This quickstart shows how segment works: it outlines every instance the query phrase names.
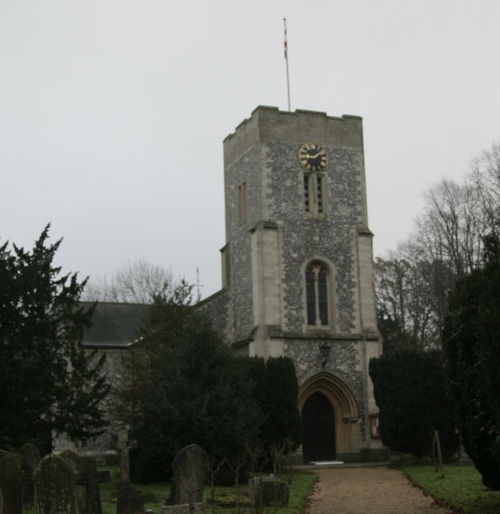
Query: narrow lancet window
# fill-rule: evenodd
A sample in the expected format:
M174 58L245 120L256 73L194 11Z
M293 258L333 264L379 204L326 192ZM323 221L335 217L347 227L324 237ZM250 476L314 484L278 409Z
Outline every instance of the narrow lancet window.
M307 268L306 273L306 277L307 325L317 327L324 327L329 325L329 313L330 309L329 296L330 287L329 280L329 272L325 265L319 262L313 262Z
M238 186L238 225L244 225L247 221L247 195L246 182L244 182Z

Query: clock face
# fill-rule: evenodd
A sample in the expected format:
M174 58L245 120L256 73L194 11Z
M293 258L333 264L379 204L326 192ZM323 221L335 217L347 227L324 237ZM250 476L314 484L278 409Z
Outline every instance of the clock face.
M306 143L300 148L299 155L299 159L300 163L306 170L315 172L323 169L327 166L328 162L328 158L327 154L326 149L319 144L315 143Z

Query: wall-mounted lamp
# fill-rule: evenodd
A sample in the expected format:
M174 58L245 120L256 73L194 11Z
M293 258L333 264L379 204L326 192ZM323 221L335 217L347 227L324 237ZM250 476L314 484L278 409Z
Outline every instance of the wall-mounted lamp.
M332 346L330 345L325 341L323 341L323 342L319 348L321 356L321 359L322 369L324 369L328 361L330 353Z

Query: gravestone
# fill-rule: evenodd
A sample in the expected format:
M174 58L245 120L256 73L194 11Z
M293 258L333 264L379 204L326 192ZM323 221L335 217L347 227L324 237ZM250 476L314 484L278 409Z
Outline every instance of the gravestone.
M25 507L29 508L34 505L34 491L33 474L40 460L40 450L32 443L24 443L19 450L21 458L21 468L24 474L23 493L23 503Z
M22 493L23 479L21 470L18 461L14 455L8 452L0 450L0 488L2 495L0 506L0 512L7 514L22 514Z
M249 484L249 497L260 510L263 506L282 507L288 505L289 499L289 485L274 476L261 476L250 479Z
M102 514L102 508L99 487L99 483L110 480L109 472L98 473L95 459L91 457L83 457L79 455L71 450L65 450L60 455L68 464L73 472L76 498L79 514Z
M199 503L202 501L203 489L207 480L208 468L208 460L206 455L202 448L194 443L181 449L175 458L173 464L173 472L171 493L166 505L175 505Z
M144 505L143 494L130 483L126 483L121 485L118 493L116 514L144 514Z
M74 487L74 477L72 469L64 459L58 456L52 454L43 458L40 462L34 474L35 494L35 503L38 514L78 514L77 505Z

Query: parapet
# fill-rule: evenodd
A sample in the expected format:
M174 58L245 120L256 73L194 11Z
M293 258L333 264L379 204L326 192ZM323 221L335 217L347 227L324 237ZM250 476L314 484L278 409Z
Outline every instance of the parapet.
M362 148L363 143L362 128L362 118L358 116L346 115L339 117L328 116L325 112L303 110L289 111L280 111L277 107L263 106L258 106L252 113L251 117L239 124L234 132L224 139L224 160L226 166L244 154L249 148L258 143L280 143L301 145L306 141L317 141L327 146L345 146Z

